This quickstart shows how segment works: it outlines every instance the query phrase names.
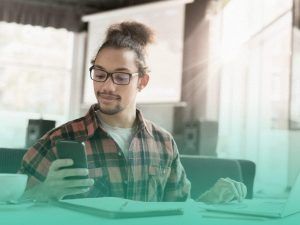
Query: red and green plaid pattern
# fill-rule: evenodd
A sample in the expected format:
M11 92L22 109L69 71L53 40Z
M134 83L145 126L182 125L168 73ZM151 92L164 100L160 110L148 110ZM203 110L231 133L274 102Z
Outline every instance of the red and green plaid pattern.
M99 105L95 104L90 109L86 116L69 122L49 132L45 135L33 146L28 151L24 157L22 163L21 172L29 175L29 179L28 186L31 187L45 180L50 165L53 160L57 159L57 155L55 145L56 141L63 139L81 141L85 143L88 162L89 176L95 180L95 184L90 191L80 197L93 197L112 196L144 201L184 201L189 197L190 189L190 183L187 178L179 159L178 149L171 135L166 131L144 119L141 113L137 109L138 128L132 140L129 151L128 159L126 160L121 150L113 139L101 128L101 124L97 118L96 113Z

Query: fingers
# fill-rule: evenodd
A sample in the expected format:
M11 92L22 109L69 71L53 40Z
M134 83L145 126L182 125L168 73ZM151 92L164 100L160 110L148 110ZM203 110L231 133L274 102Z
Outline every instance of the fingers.
M216 185L218 188L220 193L219 194L219 198L218 202L221 203L226 203L231 201L239 196L237 189L236 189L234 184L227 179L222 178L218 180L216 184L218 185Z
M228 184L229 191L233 192L233 193L235 197L238 201L242 201L246 196L247 192L247 188L246 187L242 182L238 182L229 178L224 179L227 181L229 185Z
M87 176L89 173L88 169L82 168L71 168L67 169L62 169L56 172L57 175L55 176L58 178L62 178L62 179L67 177L78 176Z
M226 190L219 198L218 204L219 203L227 203L235 199L235 194L232 192L228 190L230 189L226 189Z
M75 195L85 193L89 191L91 189L89 188L73 188L71 189L67 189L62 191L53 198L55 200L60 200L64 197L70 195Z
M241 183L242 185L241 184L242 188L242 191L243 195L242 195L244 200L245 197L246 199L247 193L247 188L245 184Z
M73 161L69 159L60 159L53 161L53 162L50 167L49 173L46 180L49 185L49 186L56 187L59 189L69 188L80 187L89 187L93 185L95 180L91 179L70 179L66 180L65 178L70 177L83 176L87 176L89 173L88 169L84 168L73 168L59 169L62 167L69 166L73 164Z
M49 173L51 171L56 171L60 169L61 167L65 167L73 165L73 160L71 159L58 159L54 161L53 161L49 169Z
M69 188L87 187L89 187L93 186L94 182L94 180L92 179L72 179L68 180L56 179L57 180L53 180L47 181L47 186L51 189L61 190Z
M236 181L229 178L222 178L218 180L214 186L211 191L214 195L215 196L213 202L216 203L227 203L235 199L239 201L241 201L245 198L247 193L247 189L245 185L243 183L239 182Z
M58 180L53 180L46 182L48 183L43 185L46 185L47 189L47 195L46 193L48 199L52 199L57 200L63 198L64 196L84 193L89 191L91 186L93 186L95 180L91 179L84 179L68 180L56 179Z
M64 187L67 188L85 187L89 187L93 186L94 182L94 180L92 179L75 179L77 180L73 179L75 180L63 180L62 182Z
M45 181L43 183L43 190L46 190L46 192L43 191L44 195L46 195L45 199L59 199L67 195L80 194L89 191L89 188L94 185L94 179L79 179L75 177L86 176L89 174L89 170L85 168L68 168L60 169L63 167L67 167L73 165L73 160L69 159L59 159L54 161L53 161L49 169L49 171ZM64 179L68 177L72 177L75 179Z
M242 191L241 187L240 182L237 182L229 178L224 179L228 182L229 186L229 191L233 192L234 196L234 200L235 199L239 201L243 200L242 199Z
M73 165L73 160L71 159L59 159L54 161L53 161L49 169L49 171L47 177L47 178L54 179L63 179L67 177L82 176L87 176L89 173L88 169L84 168L68 168L60 169L63 167L67 167Z
M89 191L91 189L89 188L74 188L66 190L65 194L64 195L64 196L69 195L81 194Z
M246 197L247 193L247 189L245 185L241 182L235 182L238 190L239 190L239 199L237 200L241 201Z

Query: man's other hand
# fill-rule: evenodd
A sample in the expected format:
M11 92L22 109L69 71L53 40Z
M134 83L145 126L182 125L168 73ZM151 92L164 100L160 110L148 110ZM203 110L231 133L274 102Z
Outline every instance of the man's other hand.
M200 201L211 204L226 203L227 203L233 200L237 200L240 202L245 198L247 193L247 189L245 185L241 182L238 182L229 178L220 178L214 185L213 187L200 196L197 200Z
M30 198L37 201L42 201L57 200L61 199L65 196L70 195L80 194L89 191L89 188L94 184L94 180L89 178L85 179L64 179L68 177L79 176L87 176L89 172L88 173L88 169L82 168L66 168L60 169L63 167L73 166L73 161L70 159L58 159L53 161L50 167L46 178L44 182L31 188L27 190L25 194L26 198Z

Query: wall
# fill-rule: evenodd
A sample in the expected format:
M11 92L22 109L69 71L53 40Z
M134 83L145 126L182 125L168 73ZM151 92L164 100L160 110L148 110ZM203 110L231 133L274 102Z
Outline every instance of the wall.
M207 16L207 11L210 6L210 0L197 0L186 6L184 42L182 88L182 101L187 103L187 108L179 108L175 113L175 118L181 119L183 122L194 121L205 121L207 120L218 121L219 89L219 80L217 76L211 77L211 69L209 66L209 58L211 57L210 46L210 34L211 30L210 23L211 22ZM184 123L179 124L174 124L175 130L180 133L184 127Z

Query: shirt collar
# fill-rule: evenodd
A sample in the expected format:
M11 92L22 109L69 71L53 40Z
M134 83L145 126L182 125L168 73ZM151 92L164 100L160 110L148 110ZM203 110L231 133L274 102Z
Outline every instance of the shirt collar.
M151 123L143 117L143 114L142 113L138 108L136 112L137 116L137 118L136 116L138 123L139 129L143 129L145 128L149 135L153 137L154 137L153 135Z
M87 133L88 137L90 137L94 135L96 130L98 129L102 129L101 124L102 123L98 120L96 112L97 111L99 110L99 105L96 103L91 106L88 112L85 116L85 123L87 127ZM152 127L150 122L144 118L140 110L138 108L136 112L137 117L138 129L146 129L149 135L153 137L152 131Z
M89 137L93 136L95 132L99 127L99 123L97 119L96 113L95 113L99 108L98 104L92 104L89 110L85 116L85 121L87 132L88 137Z

